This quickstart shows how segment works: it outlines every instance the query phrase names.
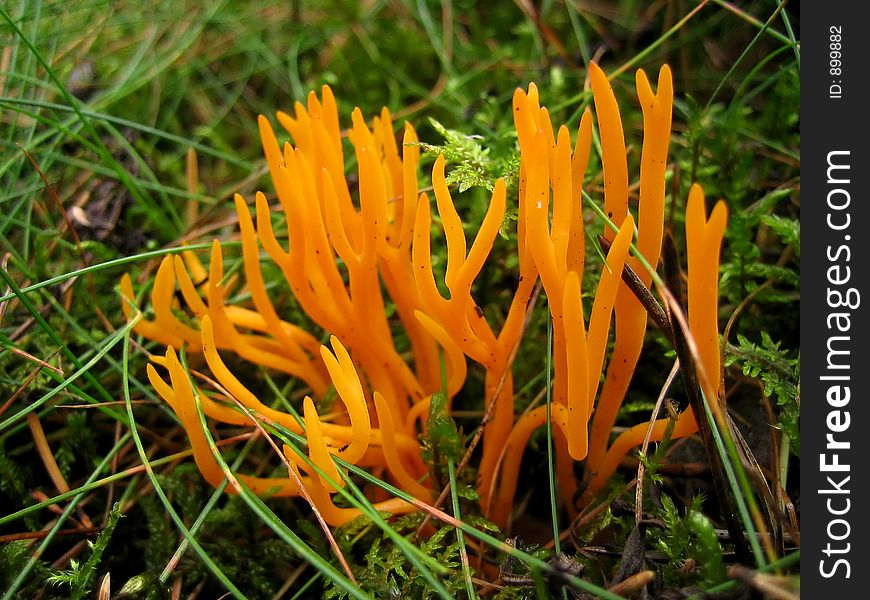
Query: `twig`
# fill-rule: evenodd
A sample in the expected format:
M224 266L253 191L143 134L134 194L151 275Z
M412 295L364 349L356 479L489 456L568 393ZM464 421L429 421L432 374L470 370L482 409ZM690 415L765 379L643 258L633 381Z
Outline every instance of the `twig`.
M34 531L3 535L0 535L0 543L9 543L15 541L30 539L44 539L50 532L46 530L41 531ZM64 529L56 532L55 536L67 536L79 534L84 535L94 534L100 532L102 527L90 527Z
M761 573L747 568L740 564L736 564L729 567L728 572L729 577L743 582L762 593L765 598L769 598L775 600L799 600L800 596L789 589L793 584L788 578Z
M645 570L637 573L614 585L607 590L610 592L624 596L630 596L635 592L639 590L651 582L655 579L655 573L650 570Z
M668 391L676 376L679 373L680 365L679 359L676 359L672 368L660 392L650 418L649 425L646 431L640 452L642 456L646 457L653 428ZM635 506L635 521L637 525L641 522L643 514L643 496L645 469L645 462L641 459L638 465L636 481L637 479Z
M668 339L673 345L673 331L666 312L655 298L651 292L638 276L629 264L626 262L623 268L622 275L622 279L633 294L642 305L659 330L663 332ZM605 253L609 252L612 242L608 240L603 236L599 234L598 241Z
M0 415L4 414L16 399L24 392L40 373L42 368L41 363L40 366L31 371L31 372L27 377L9 398L0 408ZM59 349L56 349L49 358L55 356ZM59 374L63 375L62 370ZM53 369L55 368L48 365Z
M26 417L37 451L47 471L49 476L58 492L62 494L70 490L69 486L61 472L50 448L38 417L35 412L31 412Z

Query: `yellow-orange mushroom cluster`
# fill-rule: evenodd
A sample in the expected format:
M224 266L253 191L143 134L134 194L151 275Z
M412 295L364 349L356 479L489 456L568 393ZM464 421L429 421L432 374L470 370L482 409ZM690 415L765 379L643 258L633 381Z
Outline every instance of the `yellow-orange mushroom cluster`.
M308 462L285 447L291 477L267 478L236 476L256 493L283 496L306 495L333 526L358 516L358 510L335 507L331 497L344 482L333 456L351 464L378 469L409 494L426 502L434 497L418 439L421 421L427 419L430 396L441 388L441 355L445 363L447 403L463 388L470 358L486 372L484 406L494 406L484 432L478 484L484 513L501 526L509 520L522 454L533 431L547 421L546 405L515 418L511 355L521 342L525 314L537 280L544 287L553 324L553 418L559 487L569 508L576 489L572 463L586 460L590 493L600 489L627 451L640 443L646 424L625 432L608 447L611 431L640 355L647 324L645 309L622 280L623 266L630 265L648 287L653 277L642 264L657 265L662 244L666 168L673 96L670 70L662 67L655 93L642 70L637 72L637 93L643 112L644 137L640 165L637 225L629 210L629 179L624 135L616 99L605 74L593 63L589 72L598 121L604 176L604 210L617 229L604 234L611 242L587 319L581 301L585 261L582 189L592 144L592 116L585 111L573 146L566 126L555 131L534 84L513 94L513 115L521 152L519 198L508 198L505 181L496 180L487 212L470 248L446 180L444 157L437 158L431 172L432 192L446 241L447 257L443 289L436 282L431 249L432 218L429 194L418 192L420 150L413 127L405 125L401 148L397 145L390 113L384 108L369 126L356 108L347 134L357 167L358 191L349 184L336 102L328 86L295 106L294 116L278 112L278 120L294 140L281 145L267 118L259 117L260 137L289 239L279 240L273 226L274 211L264 194L256 193L254 217L243 197L234 197L242 244L244 281L252 306L229 305L220 243L213 243L208 270L191 251L162 260L151 291L152 320L139 319L134 331L168 348L152 361L168 373L168 381L149 364L148 379L187 429L198 469L213 486L224 478L202 431L196 401L213 421L240 426L252 423L230 400L307 438ZM689 325L701 359L697 367L708 398L715 398L719 367L716 307L719 250L727 217L721 201L707 222L702 191L695 185L688 199L687 218ZM491 252L509 201L518 204L517 242L519 283L499 329L495 331L475 302L471 288ZM298 379L319 399L334 387L342 405L320 416L311 397L305 396L302 421L259 400L226 365L221 352ZM261 248L278 267L301 308L331 339L331 350L301 328L282 319L270 297L261 264ZM219 393L201 390L176 356L182 346L188 354L201 354ZM387 308L393 306L411 353L398 350ZM133 281L126 275L121 284L127 318L135 311ZM694 416L687 410L680 418L673 435L682 436L695 432ZM391 498L375 506L396 514L414 509L411 503ZM611 320L615 314L615 343L608 362L606 356ZM665 422L654 425L652 440L662 439ZM597 392L606 361L608 365L600 397ZM645 262L630 255L632 241Z

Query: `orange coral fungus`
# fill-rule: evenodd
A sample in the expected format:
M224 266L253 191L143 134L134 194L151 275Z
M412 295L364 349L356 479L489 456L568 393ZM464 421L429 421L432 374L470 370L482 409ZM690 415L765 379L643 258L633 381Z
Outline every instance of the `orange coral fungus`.
M636 223L629 210L629 180L624 137L617 102L604 73L593 63L589 72L600 133L604 176L604 209L617 229L604 233L611 243L586 320L581 299L585 264L582 188L592 144L592 115L584 112L573 146L566 126L555 131L534 84L513 94L513 113L520 151L519 199L509 198L505 181L495 181L485 217L470 247L446 178L444 156L436 158L431 173L432 192L447 246L443 288L433 270L431 196L418 190L420 150L413 127L405 125L401 152L386 108L368 125L356 108L347 135L357 166L358 190L349 184L336 102L328 86L277 119L294 140L282 145L267 118L259 117L260 138L279 204L274 207L258 191L253 216L244 198L235 196L242 246L244 281L251 307L233 305L224 279L222 247L214 241L207 271L191 252L161 261L151 292L153 320L139 319L134 331L167 347L153 362L168 371L168 381L149 364L148 379L177 415L190 438L196 463L206 480L215 486L224 478L202 429L197 408L216 423L249 426L253 417L278 424L307 439L307 457L290 447L283 449L291 477L237 477L259 495L306 496L332 526L345 523L360 511L334 506L331 496L344 486L343 463L371 467L415 498L429 501L434 497L418 439L419 423L427 418L430 396L442 387L442 356L448 405L464 386L470 359L485 372L483 407L492 407L491 419L485 424L478 483L483 513L500 525L507 524L524 449L532 432L546 421L547 407L538 407L515 419L511 357L521 340L525 315L538 280L546 293L553 325L553 405L559 486L569 508L576 489L572 463L586 460L593 490L601 486L624 453L639 441L635 428L606 445L640 353L646 328L646 312L621 279L624 266L629 264L648 287L653 276L640 265L658 263L662 241L665 177L673 95L670 71L663 66L655 94L642 71L637 72L637 92L643 112L644 139L641 157L636 247L644 260L629 256ZM716 320L718 253L726 219L721 203L707 222L700 187L691 192L686 220L689 251L689 326L699 349L699 379L711 398L719 371ZM494 329L476 303L471 290L494 245L510 201L518 205L517 240L519 283L499 329ZM300 380L306 388L301 420L260 400L224 361L226 354ZM270 297L261 264L261 248L281 272L299 306L331 339L331 350L282 316ZM175 355L182 347L189 355L200 354L211 375L209 389L200 389ZM596 403L614 313L615 343L600 397ZM318 414L314 398L322 400L333 387L340 401L327 414ZM134 310L132 280L126 275L120 284L128 319ZM393 513L411 511L411 504L395 497L374 506ZM677 426L678 436L693 432L693 415L687 411ZM272 222L277 211L286 227L287 239L280 239ZM393 333L400 328L411 352L401 352ZM664 424L656 424L654 439L660 439Z
M638 213L639 217L637 247L648 263L654 266L658 261L661 249L664 217L665 177L673 97L671 71L665 66L660 70L657 91L654 95L643 71L638 71L636 80L638 97L643 112L644 126L644 138L641 156ZM648 317L640 303L625 286L621 286L616 299L616 332L613 352L590 433L589 464L592 472L603 457L610 432L629 385L632 373L640 356ZM625 160L625 147L617 115L616 122L601 122L605 186L612 175L617 181L627 181L627 168ZM628 204L628 188L623 186L616 190L612 187L605 187L605 210L626 211ZM593 90L607 90L596 95L596 103L601 96L612 100L612 90L599 69L592 69ZM652 274L642 267L636 257L631 257L628 262L645 286L650 287Z
M515 121L522 149L527 197L520 211L525 211L526 239L549 300L553 323L554 378L552 416L561 431L562 441L556 448L561 494L570 508L575 488L569 460L586 460L593 470L602 457L602 451L640 352L647 320L644 308L620 280L625 261L643 275L642 280L647 286L652 278L635 259L616 251L629 243L634 223L628 211L628 173L624 135L616 99L605 74L594 62L589 68L600 133L604 176L604 209L611 220L620 227L619 234L606 229L607 239L629 238L612 246L594 298L588 335L585 330L579 291L583 272L582 234L570 234L582 226L579 209L582 180L590 148L591 126L588 112L583 115L573 157L570 152L567 128L561 127L555 140L547 111L538 107L537 89L531 86L527 95L519 91L514 95ZM658 94L654 94L643 71L637 71L637 92L643 108L645 140L642 152L638 233L638 249L650 264L657 263L662 241L664 206L664 176L671 116L672 92L670 71L665 65L660 72ZM512 498L522 452L533 430L545 422L547 407L541 407L520 418L505 449L500 498ZM607 343L611 313L616 311L616 344L601 400L593 413ZM547 231L550 190L553 198L552 227ZM496 522L506 522L507 513L493 515ZM588 420L593 419L591 443L587 433ZM579 240L572 249L569 242Z
M691 187L686 210L686 238L688 261L688 318L689 330L698 352L696 368L701 389L712 404L719 401L720 354L717 319L719 254L727 219L727 207L723 201L717 202L708 222L705 216L704 195L700 186L696 184ZM620 459L632 448L642 443L648 424L641 424L629 429L616 438L601 461L596 463L587 493L592 494L603 486L617 467ZM697 424L693 410L690 406L679 416L671 433L672 438L684 437L697 432ZM650 440L657 441L662 440L668 421L664 419L654 423Z

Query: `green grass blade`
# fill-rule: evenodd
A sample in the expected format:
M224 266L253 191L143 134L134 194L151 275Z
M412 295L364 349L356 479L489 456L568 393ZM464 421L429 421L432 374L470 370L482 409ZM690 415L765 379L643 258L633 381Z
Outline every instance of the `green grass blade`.
M103 346L80 368L57 386L34 401L30 403L23 409L0 422L0 433L34 411L40 408L47 402L66 389L74 382L89 372L92 367L103 359L108 352L119 342L127 338L136 321L135 320L128 323L108 338Z
M129 384L126 374L126 370L129 363L129 348L130 342L128 334L124 344L122 363L125 369L125 376L123 382L124 398L129 422L130 432L147 475L155 491L173 522L206 567L235 598L242 599L247 598L233 583L208 554L185 525L162 488L147 457L146 452L139 435L131 401Z
M722 435L717 422L712 413L707 399L702 390L700 390L704 405L705 415L710 425L717 450L721 457L728 481L740 515L757 567L764 567L767 563L760 543L758 534L749 511L759 512L752 486L749 481L738 454L732 435Z
M12 296L18 297L22 304L35 320L39 326L51 339L61 351L73 364L78 370L83 370L83 376L90 383L95 386L104 401L110 402L115 399L106 389L87 369L83 369L83 366L76 355L72 352L56 331L47 323L42 315L21 290L5 269L0 268L0 277L12 291Z
M211 434L197 394L195 394L196 405L201 425L207 441L214 457L228 479L244 501L258 517L296 552L303 559L308 562L353 597L359 600L367 600L372 597L363 591L342 573L322 557L307 544L269 509L267 505L242 482L236 478L217 447Z
M87 480L85 486L69 493L65 496L72 499L56 521L24 567L20 571L15 579L0 600L11 600L18 597L16 593L23 584L36 564L62 527L84 496L88 484L93 483L96 479L110 464L112 460L128 441L130 434L124 434L106 455Z
M146 261L150 259L173 254L178 254L190 250L206 250L211 248L212 243L199 243L177 247L165 248L122 257L101 263L94 264L53 277L9 293L0 297L0 303L7 301L19 295L25 295L37 290L57 284L84 275L118 267L132 263ZM222 247L240 246L240 242L222 242Z
M457 540L460 547L461 563L466 586L466 590L469 600L477 598L474 588L466 547L464 534L462 530L458 528L456 530ZM448 455L448 474L451 487L450 492L454 517L461 522L461 517L458 493L457 494L455 467L453 458Z
M547 326L546 385L546 424L547 446L547 459L549 482L549 493L552 527L553 531L554 549L557 554L561 554L560 530L558 520L556 493L556 478L554 465L553 428L551 412L552 390L552 347L553 325L552 320L548 320Z

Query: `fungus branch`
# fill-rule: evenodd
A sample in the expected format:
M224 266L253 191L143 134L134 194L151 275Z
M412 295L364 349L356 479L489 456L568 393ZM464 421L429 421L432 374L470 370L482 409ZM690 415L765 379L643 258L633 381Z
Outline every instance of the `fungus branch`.
M581 296L586 268L582 195L592 141L592 113L583 113L573 146L567 126L555 128L534 84L513 94L513 115L521 154L517 226L518 284L501 328L494 331L475 302L471 291L492 250L510 200L504 180L495 181L486 214L470 246L448 183L443 155L435 160L431 173L432 192L446 243L445 297L433 271L431 195L419 192L420 147L414 128L405 124L399 149L386 108L368 125L358 108L353 111L344 147L336 102L328 85L276 118L293 140L281 144L268 118L258 118L259 133L277 199L275 207L258 191L251 209L241 194L234 197L241 235L243 280L251 305L242 307L229 301L234 279L224 280L222 244L214 240L207 269L191 251L162 259L149 296L154 318L137 320L134 331L167 348L148 368L149 382L179 417L189 436L196 464L209 484L220 485L226 476L209 447L193 401L198 397L204 414L215 422L238 426L250 425L249 412L306 437L307 459L288 447L283 450L292 477L236 477L256 494L276 496L305 496L329 525L340 525L361 514L358 508L337 508L331 498L346 482L345 464L381 470L416 501L393 498L374 505L376 509L397 513L412 511L434 499L417 435L425 429L432 394L441 389L441 349L445 358L447 406L464 387L470 358L485 370L484 418L478 485L483 513L502 527L508 524L524 449L532 432L546 422L546 406L515 418L512 364L526 330L527 313L538 282L546 293L553 326L554 371L552 413L560 493L567 508L574 512L574 461L585 461L589 478L586 499L602 488L623 455L644 440L661 440L666 421L638 425L608 442L643 347L650 301L641 302L635 294L649 289L654 274L641 266L657 265L662 248L665 178L673 99L670 69L661 67L655 93L642 70L635 81L644 125L637 217L629 209L629 178L624 134L616 98L604 73L594 62L589 69L602 149L605 212L615 231L605 230L607 254L587 318ZM719 360L716 306L719 252L727 214L721 201L707 220L702 192L696 185L690 193L686 220L689 263L689 329L698 348L697 377L707 398L718 398ZM298 379L306 387L302 421L263 402L231 369L225 355ZM330 337L330 348L284 317L271 298L261 261L274 263L302 310ZM195 387L175 353L183 348L189 355L201 355L215 381L243 410ZM410 345L410 359L398 350L387 308L392 306ZM672 437L687 436L696 430L695 417L689 409L679 417ZM132 280L125 275L120 284L128 320L136 310ZM316 403L333 388L342 402L329 416L317 412ZM359 186L353 186L345 174L345 151L353 151ZM613 353L606 359L613 315L615 324Z

